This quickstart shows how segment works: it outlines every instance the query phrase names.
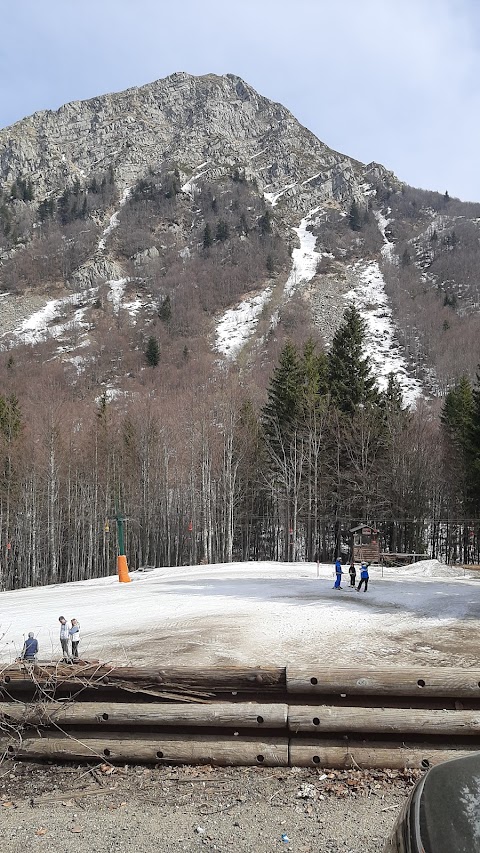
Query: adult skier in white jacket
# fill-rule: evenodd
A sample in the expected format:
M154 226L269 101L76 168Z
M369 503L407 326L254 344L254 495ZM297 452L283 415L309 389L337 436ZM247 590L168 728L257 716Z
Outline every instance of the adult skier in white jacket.
M69 628L66 620L64 616L59 616L60 628L60 641L62 649L63 655L63 662L70 663L69 642Z

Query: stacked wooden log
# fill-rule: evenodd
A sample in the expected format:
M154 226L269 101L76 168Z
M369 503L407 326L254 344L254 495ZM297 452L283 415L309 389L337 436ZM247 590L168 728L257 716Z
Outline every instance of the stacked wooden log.
M353 767L424 767L480 749L480 672L448 669L371 669L360 672L347 668L266 667L262 668L228 667L194 670L182 668L147 669L89 664L44 666L20 663L0 671L0 753L18 759L136 763L205 763L221 765Z

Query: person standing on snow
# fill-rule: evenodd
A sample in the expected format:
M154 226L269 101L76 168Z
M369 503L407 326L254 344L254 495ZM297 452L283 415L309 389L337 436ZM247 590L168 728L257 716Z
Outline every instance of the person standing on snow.
M360 591L363 583L364 585L364 592L366 592L368 588L369 574L368 569L369 563L362 563L361 567L360 580L359 584L356 591Z
M71 640L72 648L72 658L78 658L78 647L80 639L80 625L77 619L72 618L71 622L71 626L69 630L69 635Z
M335 572L336 576L335 583L333 589L342 589L341 584L341 578L343 573L342 570L342 566L340 558L337 558L335 562Z
M350 581L350 586L354 588L356 581L356 568L353 562L350 565L349 569Z
M63 662L70 663L69 642L69 628L66 620L64 616L59 616L60 628L60 641L62 649L63 655Z

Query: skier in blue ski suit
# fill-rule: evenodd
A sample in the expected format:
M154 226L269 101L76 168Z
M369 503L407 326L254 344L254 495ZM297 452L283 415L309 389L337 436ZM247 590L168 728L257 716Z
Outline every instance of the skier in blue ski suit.
M335 570L336 576L335 583L333 589L342 589L341 584L341 578L343 573L342 568L341 560L337 557L335 564Z
M368 584L369 576L368 568L369 564L362 563L361 568L361 572L360 579L359 583L357 587L357 591L359 591L364 583L364 592L366 592L368 588Z

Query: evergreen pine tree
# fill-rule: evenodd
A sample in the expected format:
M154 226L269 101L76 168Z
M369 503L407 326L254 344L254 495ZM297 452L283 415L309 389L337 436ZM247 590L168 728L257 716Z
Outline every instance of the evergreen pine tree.
M226 221L221 218L218 222L216 232L216 236L215 238L217 241L224 242L228 239L229 235L229 229L228 225Z
M204 230L203 241L203 248L206 249L210 248L213 244L213 238L210 225L211 224L207 223Z
M158 315L161 320L166 323L170 321L172 313L170 296L167 294L161 303L158 311Z
M98 402L97 408L95 413L97 417L104 427L106 425L107 417L107 413L108 399L106 391L104 391Z
M258 223L262 236L266 235L271 233L272 228L271 223L271 212L267 209L263 215L259 218Z
M176 197L180 191L181 187L180 182L178 175L178 170L176 170L177 174L174 172L169 172L164 179L163 186L164 195L167 199L171 199Z
M475 458L478 454L478 447L474 424L476 402L471 384L467 376L462 376L458 383L447 393L441 414L441 420L446 440L446 462L447 474L450 484L455 487L464 512L475 510L480 494L478 487L480 480L476 475L475 468Z
M265 433L271 445L279 450L287 444L297 428L302 415L302 373L297 350L291 342L287 342L281 352L278 366L274 369L267 394L267 401L262 412L262 419Z
M159 345L157 340L154 336L150 336L148 340L145 352L145 356L148 364L152 367L156 367L158 365L160 358Z
M303 404L305 416L307 417L312 414L325 398L328 393L328 360L324 353L317 353L315 343L312 338L309 338L304 347L302 358L300 364L302 376L303 398Z
M458 383L447 393L441 414L441 422L449 437L455 445L463 450L467 449L471 430L474 407L474 400L472 388L470 381L466 376L462 376Z
M381 396L381 401L387 410L393 412L399 412L403 411L403 396L401 387L396 379L394 374L390 372L388 379L387 387Z
M32 201L33 199L33 185L31 181L25 182L25 186L23 198L24 201Z
M378 397L375 387L374 379L371 375L367 357L363 356L363 351L365 335L365 325L357 309L352 305L345 310L344 321L335 334L330 352L328 356L328 370L330 390L333 402L341 412L352 415L358 405L377 401Z
M361 230L362 224L362 219L359 207L356 201L354 200L351 205L348 216L348 219L350 227L353 231L357 231Z
M476 384L472 392L472 404L470 416L469 422L467 409L466 440L468 471L467 493L468 497L468 508L471 514L477 517L480 515L480 364L476 378Z
M58 211L58 215L60 222L64 225L71 221L71 200L70 198L71 194L69 189L66 187L64 191L58 200L58 204L57 207Z

